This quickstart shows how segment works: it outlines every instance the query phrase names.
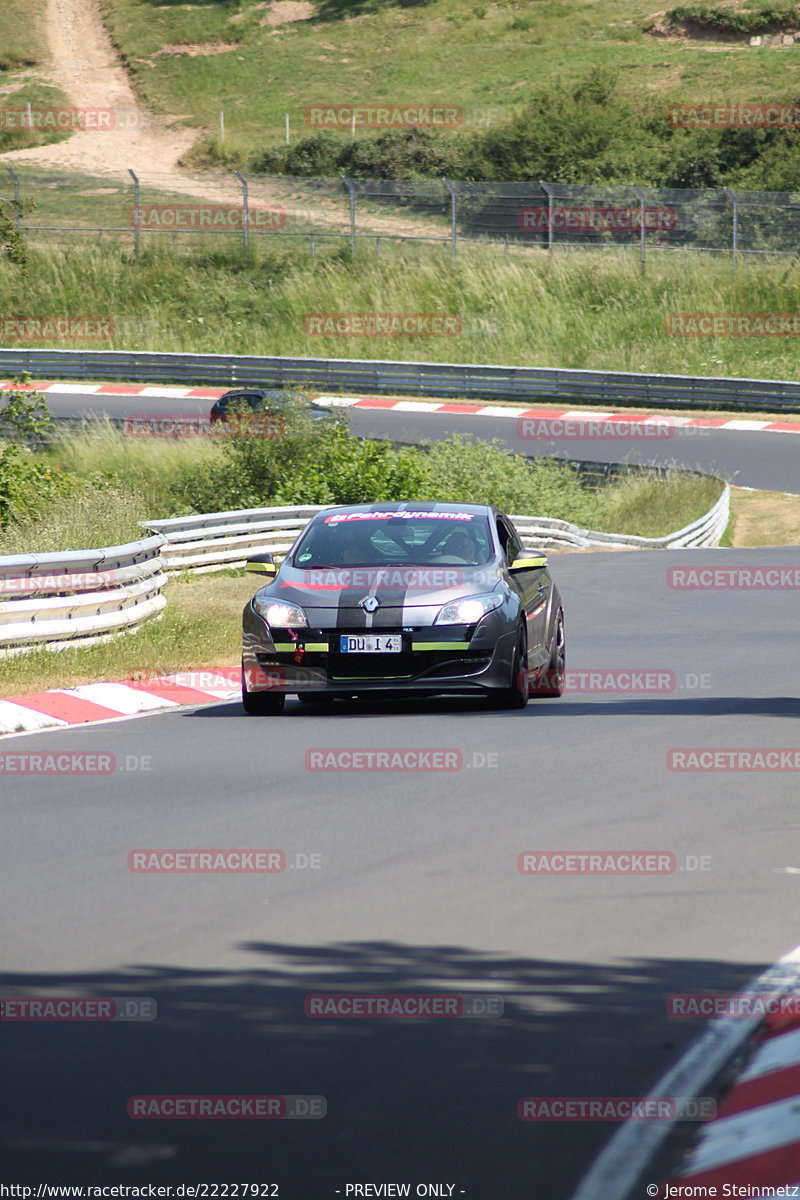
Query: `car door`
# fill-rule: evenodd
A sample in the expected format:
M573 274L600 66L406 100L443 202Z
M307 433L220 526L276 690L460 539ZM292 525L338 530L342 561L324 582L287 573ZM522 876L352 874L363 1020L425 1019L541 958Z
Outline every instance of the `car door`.
M548 574L542 566L510 572L508 578L513 588L518 591L526 616L529 667L536 668L549 662L546 639L547 633L547 615L550 586ZM497 532L507 563L507 570L517 560L526 558L535 559L538 555L523 549L519 536L509 520L500 514L497 519Z

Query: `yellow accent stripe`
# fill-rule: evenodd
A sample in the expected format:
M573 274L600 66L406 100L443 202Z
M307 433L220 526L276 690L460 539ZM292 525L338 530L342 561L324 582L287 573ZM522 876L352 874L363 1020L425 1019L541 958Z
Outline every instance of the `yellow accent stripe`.
M299 648L303 648L306 652L327 652L329 647L327 642L311 643L303 643L302 641L286 643L274 641L275 651L284 652L293 652Z
M412 650L461 650L469 648L470 643L466 641L445 641L441 642L423 641L414 641L412 644Z

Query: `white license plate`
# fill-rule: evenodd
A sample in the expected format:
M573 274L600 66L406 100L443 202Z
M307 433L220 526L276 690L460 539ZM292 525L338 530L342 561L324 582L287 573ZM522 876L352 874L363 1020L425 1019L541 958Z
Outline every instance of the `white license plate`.
M402 649L402 639L400 635L340 635L340 653L400 653Z

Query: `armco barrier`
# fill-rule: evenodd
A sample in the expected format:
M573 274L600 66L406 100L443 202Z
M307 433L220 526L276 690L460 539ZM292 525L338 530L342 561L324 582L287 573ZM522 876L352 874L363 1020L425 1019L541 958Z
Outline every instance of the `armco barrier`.
M167 542L164 557L166 570L212 571L242 565L249 554L270 551L278 561L287 553L299 533L313 516L327 506L302 506L238 510L143 523L145 528L163 535ZM511 516L526 548L555 549L563 547L652 548L668 549L717 545L729 520L730 490L726 483L720 498L708 512L685 528L660 538L648 538L586 530L564 521L542 517L517 515Z
M800 383L775 380L698 377L471 364L244 356L123 351L95 351L0 349L0 374L7 379L28 371L35 379L84 380L235 386L309 386L328 391L342 390L364 393L514 400L568 400L584 404L694 409L705 408L800 412Z
M57 648L79 640L82 645L105 639L120 631L133 629L163 610L166 603L162 590L167 579L160 551L166 541L160 534L128 544L99 549L0 557L0 657L39 645Z
M243 565L250 553L272 552L278 561L287 553L297 536L316 513L329 506L270 507L250 510L240 510L144 522L143 527L165 538L164 561L167 570L216 570Z

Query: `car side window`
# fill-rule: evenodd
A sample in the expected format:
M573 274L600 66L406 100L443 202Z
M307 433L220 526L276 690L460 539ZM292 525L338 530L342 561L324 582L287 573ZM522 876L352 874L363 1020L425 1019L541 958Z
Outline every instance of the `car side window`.
M522 549L518 536L502 518L497 518L497 530L499 539L504 553L509 564L513 562L516 558L521 556Z

